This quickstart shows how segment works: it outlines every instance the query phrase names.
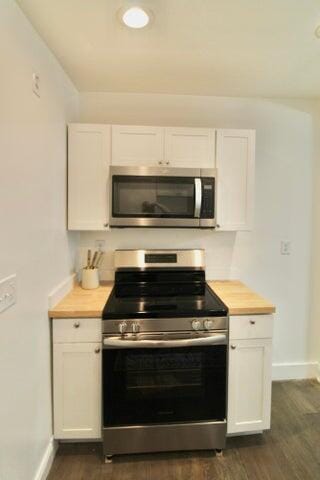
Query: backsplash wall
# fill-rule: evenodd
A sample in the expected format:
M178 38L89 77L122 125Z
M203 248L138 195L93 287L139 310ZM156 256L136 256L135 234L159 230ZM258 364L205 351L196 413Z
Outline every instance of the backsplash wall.
M310 263L312 216L313 121L312 102L307 102L217 97L202 97L174 95L91 93L80 93L80 122L97 123L234 128L256 128L255 222L253 232L221 232L186 229L118 229L104 233L99 232L81 233L79 243L80 255L88 247L93 248L95 240L105 239L107 252L101 273L103 278L113 278L112 253L116 248L204 248L206 252L207 278L238 278L273 302L277 308L274 338L274 363L300 363L312 360L309 347L310 309ZM291 255L280 255L280 242L288 239L291 243Z

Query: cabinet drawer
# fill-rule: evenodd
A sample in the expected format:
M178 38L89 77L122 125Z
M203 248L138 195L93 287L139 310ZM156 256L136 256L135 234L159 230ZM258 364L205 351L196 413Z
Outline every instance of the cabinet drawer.
M70 318L66 319L53 319L53 343L59 343L88 342L101 342L101 335L102 323L100 318Z
M272 338L273 328L273 315L245 315L243 316L230 316L229 333L230 339L251 339L258 338Z

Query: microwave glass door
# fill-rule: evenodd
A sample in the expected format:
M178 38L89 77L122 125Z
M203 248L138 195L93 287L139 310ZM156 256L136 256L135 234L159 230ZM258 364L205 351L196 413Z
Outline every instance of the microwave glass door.
M224 420L226 416L226 345L218 345L214 347L199 347L163 349L103 349L103 386L104 426L131 425L140 425L157 423L216 420Z
M143 218L194 218L195 204L195 179L192 177L175 177L114 175L112 178L112 217Z

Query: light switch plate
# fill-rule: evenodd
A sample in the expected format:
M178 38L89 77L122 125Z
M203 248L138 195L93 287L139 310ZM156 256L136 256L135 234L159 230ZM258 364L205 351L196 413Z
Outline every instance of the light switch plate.
M16 292L17 288L16 281L16 276L15 274L8 277L7 277L0 281L0 313L2 312L16 303Z

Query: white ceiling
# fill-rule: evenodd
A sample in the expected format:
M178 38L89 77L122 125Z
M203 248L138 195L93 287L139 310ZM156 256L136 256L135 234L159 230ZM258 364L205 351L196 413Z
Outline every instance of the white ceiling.
M16 0L46 42L80 91L141 92L150 92L180 94L283 97L320 97L320 40L313 34L320 21L320 0L138 0L134 2L126 0ZM126 4L145 4L154 12L155 18L151 26L143 30L131 30L121 25L117 17L117 11Z

